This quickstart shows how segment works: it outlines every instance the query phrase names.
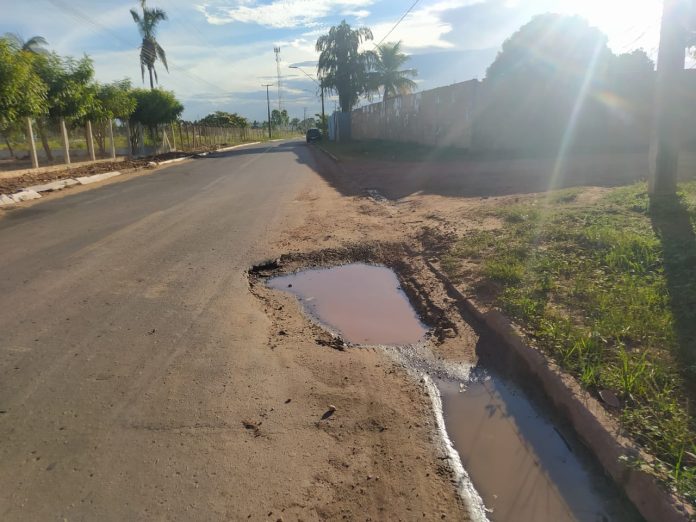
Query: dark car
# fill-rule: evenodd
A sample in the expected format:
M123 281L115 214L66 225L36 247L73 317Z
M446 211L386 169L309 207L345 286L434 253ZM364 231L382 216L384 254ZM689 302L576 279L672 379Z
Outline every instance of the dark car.
M311 128L307 130L306 135L306 139L307 143L310 143L316 141L320 141L322 138L322 134L320 129L316 128Z

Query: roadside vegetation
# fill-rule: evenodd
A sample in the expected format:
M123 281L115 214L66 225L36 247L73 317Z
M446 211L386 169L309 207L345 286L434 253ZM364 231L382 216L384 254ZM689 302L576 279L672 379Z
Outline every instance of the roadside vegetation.
M481 295L492 295L492 302L513 318L535 344L616 412L627 432L657 459L651 462L634 462L650 470L696 505L696 424L693 411L696 365L696 182L682 184L678 196L650 203L643 183L609 191L595 201L584 203L582 188L558 191L532 201L491 211L503 223L500 229L472 232L459 239L441 262L454 281L474 281Z

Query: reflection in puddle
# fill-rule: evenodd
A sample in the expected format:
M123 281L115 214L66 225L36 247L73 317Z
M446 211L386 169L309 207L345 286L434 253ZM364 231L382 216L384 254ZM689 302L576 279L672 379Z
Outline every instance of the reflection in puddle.
M271 288L288 291L298 296L307 310L322 322L340 333L345 340L355 344L372 344L395 345L415 343L422 339L427 331L416 315L405 294L399 288L399 282L394 272L386 267L355 263L327 269L309 270L271 279L268 283Z
M392 352L413 371L431 376L441 396L443 426L466 471L462 474L462 493L472 506L474 518L482 518L483 509L475 510L479 495L490 512L488 517L495 522L626 522L642 519L594 463L571 434L564 438L541 407L532 404L526 395L510 382L493 374L481 379L443 379L443 375L469 375L469 371L443 370L443 361L436 361L425 344L414 344L423 339L427 331L412 308L393 271L388 268L356 263L328 269L309 270L271 279L268 283L270 287L291 292L299 297L306 310L324 324L338 331L348 341L355 344L378 344L394 346ZM440 402L436 389L432 387L436 416L440 425Z
M495 522L511 521L520 522L559 522L572 521L593 522L642 520L613 484L595 466L588 463L584 451L570 434L564 438L551 421L519 388L493 374L487 378L468 383L465 389L456 381L435 380L441 393L446 429L474 485L488 508L493 511L488 517Z

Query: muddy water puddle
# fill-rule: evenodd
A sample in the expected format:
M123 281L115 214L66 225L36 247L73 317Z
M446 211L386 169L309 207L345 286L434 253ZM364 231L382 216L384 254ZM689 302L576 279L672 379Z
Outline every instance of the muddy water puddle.
M559 430L542 404L533 400L510 380L480 368L473 372L475 376L465 380L442 379L442 369L433 367L433 357L404 356L399 347L414 344L424 339L427 331L402 290L393 271L384 267L356 263L332 268L308 270L271 279L267 283L272 288L291 292L297 296L307 311L321 323L353 344L386 345L413 369L429 374L440 393L445 428L466 472L463 480L470 480L487 509L489 519L495 522L626 522L642 520L615 485L607 478L573 435Z
M350 342L356 344L402 345L417 342L425 336L427 329L421 322L401 289L396 274L386 267L355 263L332 268L308 270L271 279L268 284L271 288L288 291L296 295L309 313Z
M627 522L641 519L615 485L605 476L572 434L558 429L543 407L531 400L528 395L514 384L493 373L466 383L448 380L434 380L441 394L446 430L474 485L490 512L489 517L494 522L511 521L587 522L614 521Z

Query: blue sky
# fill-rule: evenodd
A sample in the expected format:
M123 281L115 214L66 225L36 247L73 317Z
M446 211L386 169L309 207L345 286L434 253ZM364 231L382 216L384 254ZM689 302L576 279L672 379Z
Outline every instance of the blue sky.
M315 84L300 72L289 68L290 64L305 64L304 69L310 76L315 73L316 54L314 44L318 36L343 19L352 25L364 25L371 28L377 41L381 40L414 1L410 0L149 0L148 5L166 9L170 19L161 25L158 39L166 51L170 65L169 74L158 65L160 85L175 92L185 105L184 119L195 119L215 110L237 112L252 119L264 120L266 112L266 91L260 84L276 82L276 65L273 46L281 46L282 104L292 116L302 118L304 107L309 115L321 111ZM548 12L578 14L606 33L615 53L643 47L653 58L657 53L661 0L420 0L412 11L389 36L387 41L402 40L406 52L412 55L412 65L419 69L419 89L426 89L483 76L505 38L537 14ZM138 57L139 36L128 10L139 5L137 0L0 0L0 33L14 32L26 37L42 34L49 42L50 48L62 54L80 56L85 53L94 59L97 79L104 82L130 77L135 85L142 85ZM271 104L277 108L277 90L273 86ZM333 109L335 101L327 98L327 112Z

